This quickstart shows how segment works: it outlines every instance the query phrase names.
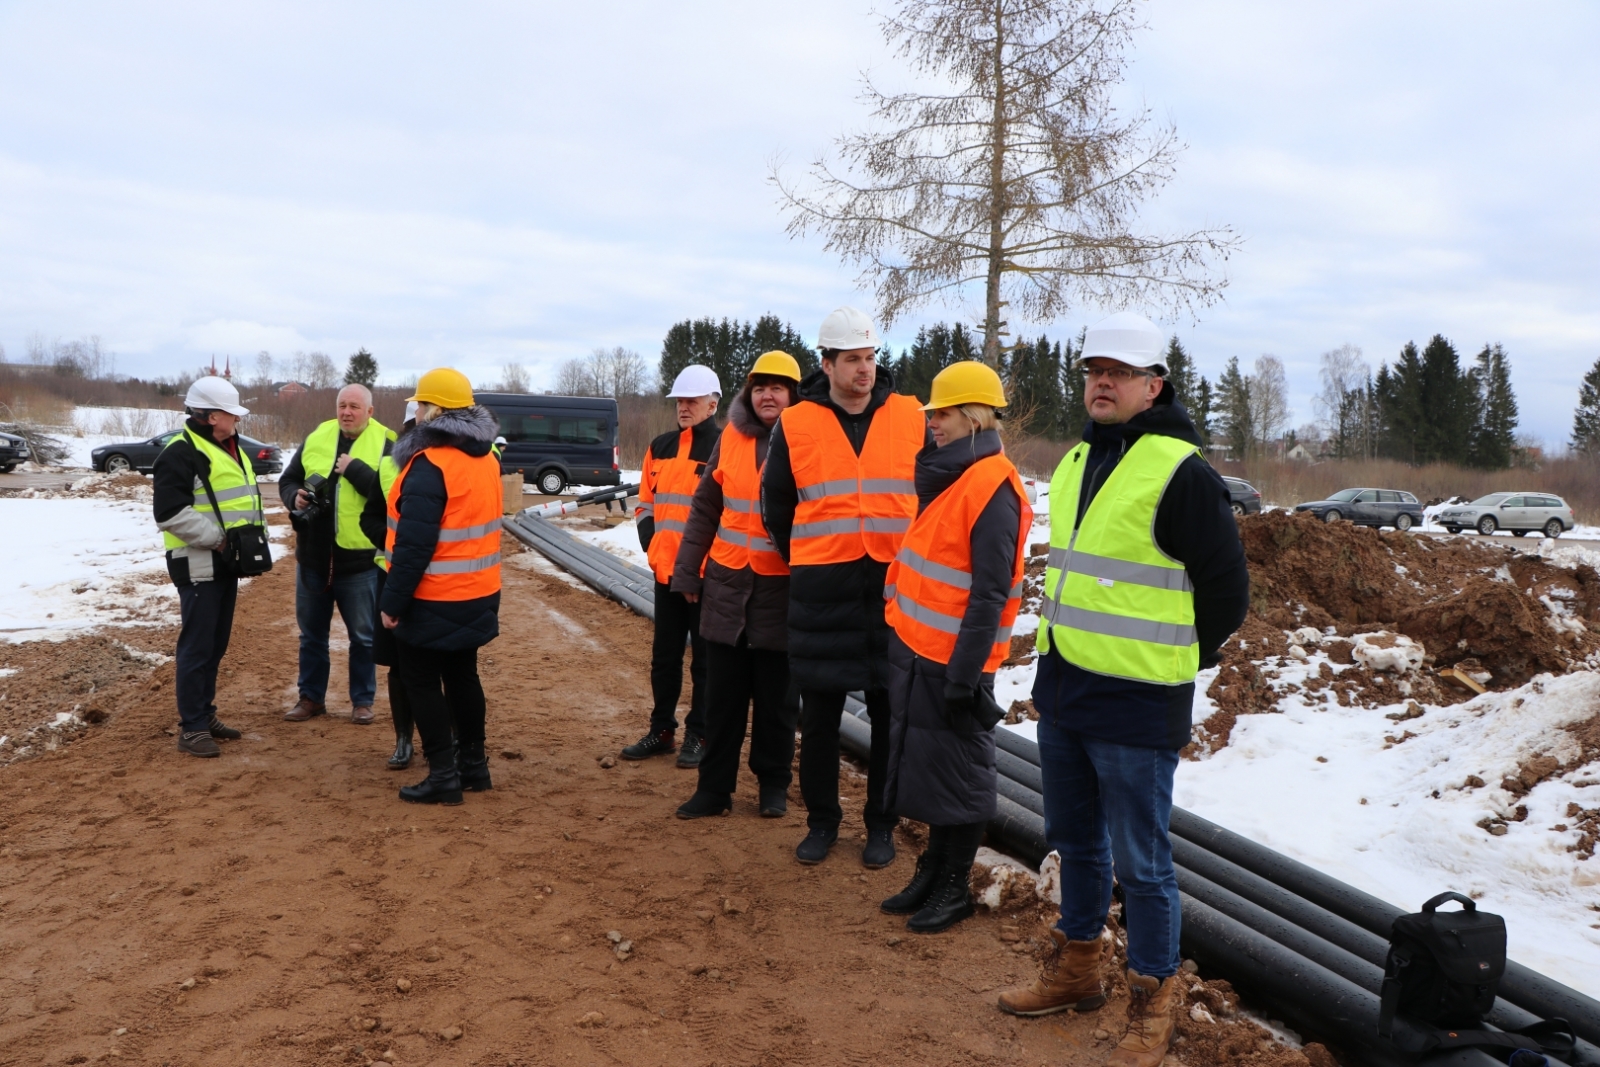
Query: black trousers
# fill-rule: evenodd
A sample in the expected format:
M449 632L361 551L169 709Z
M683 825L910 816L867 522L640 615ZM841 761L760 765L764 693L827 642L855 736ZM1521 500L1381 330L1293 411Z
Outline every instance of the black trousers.
M739 647L707 640L708 690L705 725L707 748L699 769L698 790L728 796L736 791L739 757L748 721L750 741L749 766L763 788L787 789L791 781L798 702L790 693L787 652L748 648L742 635Z
M180 599L181 628L176 651L176 692L181 731L196 732L208 729L211 718L217 714L215 699L218 669L229 645L237 597L238 579L230 576L177 587Z
M443 651L416 647L399 642L399 671L425 755L432 761L450 750L453 740L458 741L463 752L480 751L485 741L486 701L477 670L478 649Z
M807 825L814 829L838 828L843 819L838 797L840 762L839 729L846 693L803 690L799 773L802 795L808 811ZM892 829L899 820L884 806L884 781L887 770L890 710L887 690L867 690L865 694L871 729L871 752L868 769L867 803L862 814L868 830Z
M676 712L682 686L682 665L686 645L690 647L692 688L689 712L684 725L686 734L705 736L706 700L706 644L699 634L699 603L690 604L680 593L671 592L669 586L658 582L655 586L655 616L651 668L653 704L650 727L652 733L678 729Z

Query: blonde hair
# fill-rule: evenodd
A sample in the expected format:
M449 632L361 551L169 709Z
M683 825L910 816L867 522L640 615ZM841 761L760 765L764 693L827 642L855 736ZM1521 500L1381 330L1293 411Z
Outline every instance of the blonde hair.
M987 404L975 403L960 404L957 409L968 419L976 425L976 432L996 429L998 425L998 419L995 408Z

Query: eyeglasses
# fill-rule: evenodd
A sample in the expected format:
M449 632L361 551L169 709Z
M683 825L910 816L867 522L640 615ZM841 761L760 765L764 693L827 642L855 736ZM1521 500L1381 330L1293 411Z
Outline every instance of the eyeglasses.
M1154 377L1153 372L1138 368L1122 365L1107 368L1087 366L1080 368L1080 372L1086 382L1090 382L1099 377L1103 377L1119 383L1126 383L1137 377Z

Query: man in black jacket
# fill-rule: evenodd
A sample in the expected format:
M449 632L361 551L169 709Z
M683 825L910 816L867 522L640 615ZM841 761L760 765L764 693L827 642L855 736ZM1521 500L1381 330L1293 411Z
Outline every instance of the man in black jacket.
M298 723L326 713L325 699L330 670L329 635L333 612L337 605L349 638L348 679L352 724L371 725L376 688L376 668L372 650L378 587L376 555L384 539L385 503L377 467L390 452L395 435L373 419L372 395L364 385L352 384L341 389L336 400L336 418L320 425L306 438L279 481L280 496L293 517L296 534L296 615L300 633L298 701L282 718ZM309 520L299 517L315 495L306 484L313 473L325 480L319 495L321 506Z

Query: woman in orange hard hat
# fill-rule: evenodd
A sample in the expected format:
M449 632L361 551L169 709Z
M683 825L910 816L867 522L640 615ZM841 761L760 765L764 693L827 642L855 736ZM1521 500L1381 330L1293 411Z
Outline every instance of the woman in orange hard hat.
M730 405L730 422L722 431L695 490L670 583L672 591L699 605L699 633L707 648L706 751L699 765L697 791L676 811L679 818L690 819L729 812L748 718L750 725L749 767L758 779L758 811L766 818L786 814L799 709L797 696L790 693L787 649L789 568L772 543L760 515L760 480L771 432L780 414L797 400L801 369L795 357L783 351L770 351L755 360L746 383Z
M411 400L417 401L417 426L395 444L392 457L399 472L388 494L387 577L380 600L381 624L395 633L398 666L430 769L426 780L400 790L400 799L422 803L461 804L463 792L491 789L485 746L486 703L477 670L477 650L499 635L501 494L499 465L490 450L499 425L490 411L475 405L469 380L458 371L441 367L423 375Z
M888 573L885 616L894 632L890 640L890 741L884 803L898 815L929 824L929 842L907 887L880 904L884 913L909 915L908 929L926 934L943 930L973 913L967 875L997 803L994 728L1001 716L993 696L994 672L1009 653L1010 633L1020 605L1026 538L1033 516L1016 468L1004 454L996 426L997 410L1007 405L998 374L984 363L965 361L949 366L934 379L927 409L934 443L918 455L914 474L919 510Z

